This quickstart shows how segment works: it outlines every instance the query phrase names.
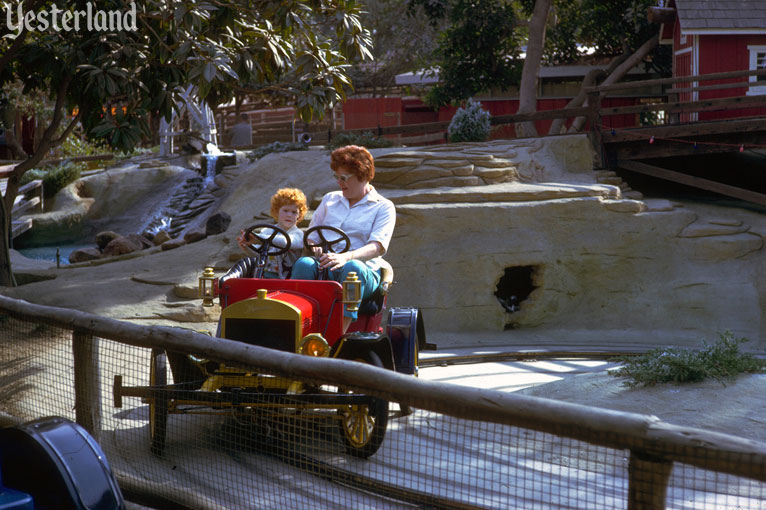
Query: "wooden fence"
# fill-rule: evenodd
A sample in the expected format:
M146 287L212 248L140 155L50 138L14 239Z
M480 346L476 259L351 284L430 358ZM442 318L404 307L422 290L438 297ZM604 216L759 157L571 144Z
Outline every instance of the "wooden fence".
M594 86L585 88L588 100L586 105L563 109L541 111L525 114L496 115L491 118L491 124L495 126L554 119L572 120L581 117L585 119L585 129L592 133L594 143L601 154L603 144L634 140L639 135L631 129L622 129L605 138L602 133L609 128L609 116L636 115L636 128L640 128L639 114L664 112L664 124L677 126L674 136L689 134L703 135L720 132L720 127L691 123L699 127L678 126L681 114L696 114L708 112L730 112L751 108L766 108L766 95L749 95L711 99L682 101L678 98L685 93L720 91L736 88L747 88L749 83L744 81L703 85L698 83L713 81L727 81L758 76L766 76L766 69L751 71L741 71L627 82L603 86ZM445 141L449 121L382 127L381 126L348 130L336 130L332 126L319 129L309 126L300 129L299 134L306 133L311 139L312 146L326 144L339 133L356 134L370 133L382 137L397 138L397 143L411 145L421 142ZM614 93L657 86L668 87L655 103L603 108L602 99ZM259 142L267 143L271 141L293 141L295 130L292 121L274 123L267 126ZM736 128L739 133L754 129L752 125ZM644 129L654 129L656 125Z
M469 423L496 423L559 436L614 450L617 457L629 456L628 472L627 509L664 509L670 476L673 466L682 465L703 471L692 476L702 484L706 482L708 470L766 482L766 445L749 440L714 432L671 425L651 416L607 410L489 390L483 390L425 381L357 363L340 360L300 356L209 336L182 329L156 326L146 327L67 309L36 305L0 296L0 313L22 321L51 326L71 331L71 348L74 353L74 375L76 420L96 438L101 437L101 422L104 415L99 377L99 338L134 346L180 352L193 352L198 356L251 370L255 367L268 373L305 381L322 381L380 397L411 407L458 418Z

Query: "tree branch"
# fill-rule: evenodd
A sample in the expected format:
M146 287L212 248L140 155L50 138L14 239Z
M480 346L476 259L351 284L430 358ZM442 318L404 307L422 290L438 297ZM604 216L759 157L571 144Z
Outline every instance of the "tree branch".
M6 192L3 198L6 208L10 215L18 190L21 178L26 171L35 167L55 144L53 143L54 137L64 117L64 108L68 89L73 79L73 74L67 74L62 80L56 93L56 100L53 118L41 137L40 143L32 155L27 159L14 167L8 179Z
M529 24L529 33L526 57L524 61L519 89L520 93L517 113L532 113L536 111L538 74L543 52L547 19L553 0L537 0ZM517 136L521 138L537 136L537 131L533 122L517 123L515 127Z
M616 68L600 85L610 85L622 79L626 74L643 60L659 43L659 32L643 44L637 50L620 64ZM582 128L586 120L586 117L578 117L573 122L569 130L570 133L579 132Z

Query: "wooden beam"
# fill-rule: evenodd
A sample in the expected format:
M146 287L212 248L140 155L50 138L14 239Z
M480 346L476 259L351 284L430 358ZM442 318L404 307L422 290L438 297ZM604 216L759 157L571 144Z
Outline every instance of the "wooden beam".
M74 381L76 422L88 431L96 441L100 441L101 435L102 412L101 405L101 394L99 380L99 344L98 339L88 332L76 329L72 333L72 341L74 365Z
M715 111L747 108L752 107L766 107L766 96L738 96L733 97L685 102L661 103L651 103L647 104L604 108L601 109L601 115L605 116L638 113L654 111L664 111L670 113Z
M668 484L673 465L671 461L661 458L655 458L641 451L632 450L628 467L629 484L628 505L628 510L664 510L666 506L666 497Z
M641 88L660 85L669 85L677 83L684 83L697 82L711 80L720 80L745 77L754 76L766 76L766 69L758 69L760 70L736 71L706 74L672 78L665 78L619 83L604 86L584 87L585 92L596 91L603 93Z
M719 194L762 205L766 205L766 195L759 193L714 181L689 175L636 161L627 161L619 160L616 167L623 169L682 184L714 192Z
M33 220L30 218L26 218L22 220L15 220L12 222L11 235L13 239L32 228Z
M622 129L611 134L605 134L604 143L632 142L645 140L652 136L658 138L680 138L709 135L715 135L723 133L737 133L760 132L766 131L766 120L762 118L745 118L743 119L732 119L715 122L702 122L686 124L675 124L656 126L650 126L639 128Z
M665 91L668 94L675 94L687 92L702 91L719 90L735 88L747 88L752 84L748 81L744 81L740 82L702 86L679 88L672 88Z

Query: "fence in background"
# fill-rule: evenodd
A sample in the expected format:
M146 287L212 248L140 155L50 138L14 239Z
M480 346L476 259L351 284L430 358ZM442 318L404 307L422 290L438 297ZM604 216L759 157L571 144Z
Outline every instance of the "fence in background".
M6 423L53 415L75 419L100 441L128 499L155 507L220 508L559 508L596 509L633 508L753 509L766 507L766 445L727 435L674 426L649 416L610 411L506 393L429 382L348 361L301 356L218 339L180 328L146 327L65 309L34 305L0 296L0 406ZM346 454L338 412L319 409L313 412L239 406L235 397L221 413L203 414L206 406L186 402L168 417L166 446L160 456L150 453L150 414L158 409L139 398L122 396L122 407L115 407L115 375L127 386L148 386L151 379L162 390L152 355L163 350L194 353L198 357L221 361L248 373L287 376L311 386L363 393L390 401L387 433L379 451L366 460ZM178 386L152 395L188 395Z

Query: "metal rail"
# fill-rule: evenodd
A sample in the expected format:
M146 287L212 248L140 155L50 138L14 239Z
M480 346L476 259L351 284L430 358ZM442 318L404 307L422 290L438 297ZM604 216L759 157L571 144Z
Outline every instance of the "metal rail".
M515 361L532 361L542 359L580 358L585 359L608 359L623 358L641 355L644 352L634 351L586 351L578 350L574 351L556 350L549 351L521 351L498 353L476 354L419 359L418 364L420 368L429 367L465 364L474 364L492 362Z

